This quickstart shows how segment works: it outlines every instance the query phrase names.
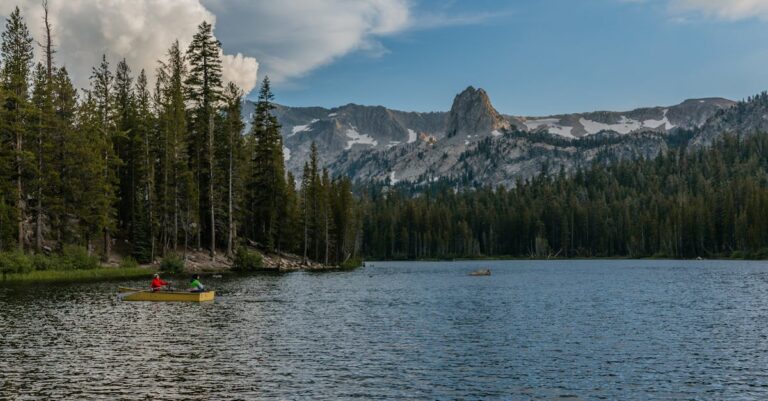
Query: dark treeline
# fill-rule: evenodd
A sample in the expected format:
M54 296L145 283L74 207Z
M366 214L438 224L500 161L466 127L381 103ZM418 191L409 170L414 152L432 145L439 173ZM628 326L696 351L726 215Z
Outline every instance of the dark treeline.
M301 184L285 172L280 127L272 113L273 107L269 78L263 80L250 132L244 133L241 118L242 91L235 84L222 81L221 45L213 36L211 24L202 23L186 51L174 42L154 72L154 84L144 70L134 74L124 59L113 68L105 56L90 74L90 87L79 92L73 86L65 66L56 66L52 30L45 10L46 38L42 41L43 63L34 64L35 43L18 8L8 17L0 46L0 251L19 250L27 252L58 251L67 246L82 246L108 260L115 243L140 262L149 262L165 254L205 248L213 258L217 251L232 255L238 244L249 243L270 251L294 252L318 261L336 264L354 257L359 239L359 212L347 179L333 179L317 165L316 151L306 168Z
M683 146L650 160L622 161L615 163L599 163L570 175L564 173L544 174L530 180L518 182L514 189L481 189L455 192L452 186L438 187L412 196L405 191L370 188L365 191L364 253L373 258L430 258L500 256L523 257L670 257L681 258L704 257L768 257L768 135L760 134L746 138L724 137L710 148L690 152Z

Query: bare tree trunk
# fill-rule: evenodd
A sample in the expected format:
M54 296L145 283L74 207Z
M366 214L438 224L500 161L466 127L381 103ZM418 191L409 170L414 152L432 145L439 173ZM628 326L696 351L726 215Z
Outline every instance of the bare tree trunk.
M233 206L233 151L234 141L230 132L229 139L229 152L228 181L228 225L227 252L227 256L231 256L233 251L233 243L234 239L233 235L234 231Z
M307 204L306 187L302 192L303 199L304 213L304 217L303 250L303 263L305 264L307 263L308 241L308 222L309 216Z
M324 228L325 234L324 232L325 246L325 265L328 266L329 262L329 223L328 212L326 209L326 213L324 215Z
M37 142L38 149L37 194L36 222L35 241L35 246L36 252L40 252L42 247L42 210L43 206L42 199L42 183L43 163L42 154L43 150L42 141L42 127L38 133L38 144Z
M103 228L104 240L104 253L103 257L104 261L109 261L111 250L111 240L108 226ZM105 181L109 181L109 151L105 149ZM108 137L105 131L105 136L107 144L107 147L110 146ZM108 199L108 194L106 194ZM106 121L105 124L106 127Z
M22 251L24 248L25 234L24 230L25 210L24 211L25 206L23 197L22 176L22 162L21 158L22 146L22 141L21 132L16 132L16 148L17 156L16 154L17 192L17 208L19 213L18 220L18 246Z
M145 171L147 175L146 182L146 199L148 211L150 241L151 243L150 258L150 262L154 262L155 258L155 240L153 208L153 200L152 191L154 175L154 171L153 164L150 157L150 149L149 136L147 132L145 132Z
M55 52L53 48L51 29L51 25L49 20L48 5L48 0L43 0L44 18L44 22L46 33L46 39L45 48L46 60L47 74L49 82L51 81L52 77L53 59L53 55Z
M210 253L211 261L215 259L216 252L215 219L214 190L214 167L213 146L214 126L213 111L209 109L208 124L209 133L208 138L209 158L208 156L209 172L209 192L210 214Z
M38 172L37 195L36 226L35 238L36 236L35 247L37 252L40 252L42 245L42 217L43 213L42 192L42 185L43 159L42 155L43 149L42 143L43 129L41 128L38 134ZM43 0L44 20L46 35L45 49L47 82L46 83L46 88L49 94L51 93L53 54L54 53L51 32L51 27L48 15L48 0ZM41 123L43 122L43 117L40 115Z
M174 209L173 216L174 224L173 229L172 244L172 248L174 252L177 250L178 244L178 232L179 228L178 219L178 207L179 207L177 190L174 190ZM186 248L186 241L187 243L186 236L187 238L186 231L187 231L185 228L185 250Z

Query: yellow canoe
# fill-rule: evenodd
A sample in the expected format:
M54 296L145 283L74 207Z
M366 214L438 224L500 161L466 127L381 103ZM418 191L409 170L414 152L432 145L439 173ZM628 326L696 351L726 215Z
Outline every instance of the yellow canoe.
M122 300L127 301L139 301L162 302L200 302L213 301L215 297L215 291L209 291L197 293L191 292L167 291L154 291L123 287L119 287L118 291Z

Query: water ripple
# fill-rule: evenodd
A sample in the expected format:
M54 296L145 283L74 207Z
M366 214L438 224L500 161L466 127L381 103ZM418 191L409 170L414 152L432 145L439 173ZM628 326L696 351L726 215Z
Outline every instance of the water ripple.
M221 292L216 302L208 304L138 303L117 301L114 293L118 285L140 285L136 282L0 287L0 400L109 400L396 399L642 400L713 399L768 399L768 325L768 266L764 263L639 261L379 263L374 267L347 273L274 275L210 279L205 283ZM492 277L467 277L466 273L480 267L491 267Z

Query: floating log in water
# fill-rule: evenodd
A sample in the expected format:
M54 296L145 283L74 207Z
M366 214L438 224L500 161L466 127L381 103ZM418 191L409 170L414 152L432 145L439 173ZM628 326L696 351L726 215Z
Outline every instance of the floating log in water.
M489 276L491 275L491 271L488 269L483 269L479 270L469 273L470 276Z

